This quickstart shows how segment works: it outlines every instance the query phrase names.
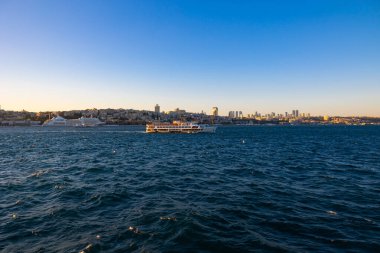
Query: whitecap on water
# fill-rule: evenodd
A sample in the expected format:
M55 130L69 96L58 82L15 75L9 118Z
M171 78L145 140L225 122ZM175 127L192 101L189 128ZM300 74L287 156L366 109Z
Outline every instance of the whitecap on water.
M330 211L327 211L328 214L333 215L337 215L337 212L329 210Z
M87 253L91 252L92 248L93 250L93 245L92 244L88 244L84 249L79 252L82 253Z
M38 170L33 173L27 177L39 177L51 171L48 169L44 169L46 170Z
M32 230L31 231L32 235L37 236L39 235L39 231L34 229Z
M160 220L167 220L172 221L176 221L176 217L160 217Z
M375 224L375 222L373 220L366 218L363 219L369 223Z
M63 189L64 187L64 185L62 185L58 184L54 186L54 189Z
M141 233L141 232L137 227L129 226L128 230L132 232L138 234L136 233Z

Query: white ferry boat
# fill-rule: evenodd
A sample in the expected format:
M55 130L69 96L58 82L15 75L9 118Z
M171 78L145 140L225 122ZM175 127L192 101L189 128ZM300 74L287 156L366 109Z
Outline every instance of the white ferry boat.
M174 121L173 123L155 122L150 123L146 124L146 133L202 133L200 132L207 133L215 133L216 129L216 126L211 126L207 125L188 122L186 122Z
M102 122L97 118L88 118L82 117L78 119L66 119L60 116L56 116L58 117L53 117L52 119L48 120L43 123L43 126L57 126L76 127L92 127L102 125L106 123Z
M66 121L68 121L64 118L60 116L57 116L45 121L42 126L66 126Z

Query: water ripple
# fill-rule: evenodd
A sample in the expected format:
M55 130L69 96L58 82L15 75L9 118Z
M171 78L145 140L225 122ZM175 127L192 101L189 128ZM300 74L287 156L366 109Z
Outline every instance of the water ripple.
M377 252L380 247L380 187L380 127L313 127L309 126L291 127L219 127L217 134L181 135L144 135L142 127L124 126L81 129L70 128L0 128L0 252L251 252Z

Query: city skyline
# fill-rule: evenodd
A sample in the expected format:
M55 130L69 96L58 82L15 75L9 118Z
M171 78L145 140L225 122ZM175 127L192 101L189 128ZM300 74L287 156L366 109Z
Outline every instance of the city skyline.
M218 106L220 115L228 115L229 111L281 113L295 109L315 115L370 116L380 116L380 33L380 4L376 1L321 1L315 2L295 1L235 2L229 1L126 1L105 2L101 1L31 1L27 2L1 1L0 7L0 104L5 110L62 111L90 108L128 108L142 110L153 110L155 104L159 104L162 111L169 111L178 107L194 112L209 111L214 106Z
M229 111L225 114L223 113L219 113L219 107L214 106L208 110L194 111L190 111L185 108L181 107L174 108L166 110L162 110L161 106L159 104L155 104L154 108L145 108L141 109L131 108L125 108L121 107L117 108L96 108L94 107L70 109L66 110L43 110L35 111L22 109L20 110L15 110L4 108L0 105L0 111L7 112L19 112L42 113L51 113L54 115L60 115L60 113L68 112L81 111L117 110L128 111L150 112L158 114L170 114L174 113L178 111L187 113L192 114L202 114L210 116L218 116L232 118L252 118L259 117L290 118L297 118L320 117L365 117L380 118L380 117L376 116L362 115L336 115L330 113L324 114L313 114L309 112L301 111L298 109L294 109L282 111L265 111L263 112L255 110L244 111L238 110Z

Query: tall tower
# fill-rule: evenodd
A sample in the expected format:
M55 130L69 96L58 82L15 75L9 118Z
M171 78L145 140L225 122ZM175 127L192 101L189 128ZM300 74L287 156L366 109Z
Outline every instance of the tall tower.
M157 115L160 114L160 107L157 103L155 107L155 112Z
M218 107L212 107L211 114L211 115L215 117L216 116L218 116Z

